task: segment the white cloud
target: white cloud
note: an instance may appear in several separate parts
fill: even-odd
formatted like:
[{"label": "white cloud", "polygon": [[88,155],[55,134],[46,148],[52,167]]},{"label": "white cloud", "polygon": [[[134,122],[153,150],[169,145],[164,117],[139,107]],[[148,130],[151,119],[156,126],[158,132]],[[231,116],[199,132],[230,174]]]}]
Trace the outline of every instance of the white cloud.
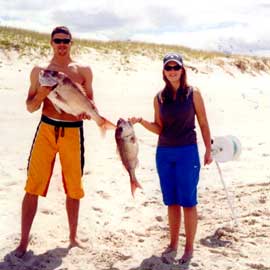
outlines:
[{"label": "white cloud", "polygon": [[68,25],[75,37],[94,38],[105,40],[112,39],[129,39],[161,43],[167,43],[183,45],[195,48],[239,52],[247,52],[259,50],[269,50],[270,30],[268,26],[270,22],[270,3],[266,0],[247,0],[243,1],[231,0],[222,1],[210,0],[199,1],[195,0],[184,1],[180,0],[172,0],[168,1],[160,0],[138,0],[134,1],[118,0],[81,1],[67,0],[59,3],[54,0],[16,0],[10,1],[0,0],[0,24],[31,29],[44,32],[49,32],[57,25]]}]

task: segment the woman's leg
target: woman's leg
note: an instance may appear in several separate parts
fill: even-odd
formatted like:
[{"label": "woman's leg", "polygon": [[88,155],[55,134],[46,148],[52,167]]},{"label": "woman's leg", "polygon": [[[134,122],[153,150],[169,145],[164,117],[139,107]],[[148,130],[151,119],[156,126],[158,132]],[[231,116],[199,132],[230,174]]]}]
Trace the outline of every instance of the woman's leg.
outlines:
[{"label": "woman's leg", "polygon": [[169,247],[174,250],[177,250],[178,246],[179,236],[180,225],[181,219],[181,209],[179,205],[172,205],[168,206],[168,217],[170,233],[170,243]]},{"label": "woman's leg", "polygon": [[180,258],[180,263],[184,263],[191,259],[191,258],[193,254],[193,245],[196,233],[198,220],[197,214],[197,210],[196,206],[192,206],[194,207],[184,207],[184,219],[185,229],[186,239],[185,250],[183,255],[181,259]]}]

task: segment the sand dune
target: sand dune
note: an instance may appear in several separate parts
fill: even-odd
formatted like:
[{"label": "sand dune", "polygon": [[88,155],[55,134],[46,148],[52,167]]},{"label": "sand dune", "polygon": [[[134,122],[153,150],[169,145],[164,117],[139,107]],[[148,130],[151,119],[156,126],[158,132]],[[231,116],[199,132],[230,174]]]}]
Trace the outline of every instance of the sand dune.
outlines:
[{"label": "sand dune", "polygon": [[[240,139],[242,146],[242,153],[239,160],[220,164],[236,212],[238,226],[234,225],[227,199],[214,163],[207,167],[202,168],[199,189],[199,224],[196,239],[194,257],[189,265],[179,266],[175,260],[179,258],[183,252],[184,232],[182,228],[178,253],[176,257],[161,258],[161,253],[168,242],[168,232],[166,208],[162,204],[158,178],[155,166],[155,148],[157,137],[139,126],[135,126],[140,148],[139,156],[140,164],[137,170],[138,179],[143,186],[143,190],[138,191],[134,200],[130,193],[129,178],[117,155],[113,132],[108,132],[105,138],[101,137],[99,131],[93,122],[85,122],[85,138],[86,158],[84,184],[86,196],[81,202],[78,234],[86,249],[75,248],[68,250],[68,227],[65,209],[65,197],[62,186],[59,161],[56,165],[47,198],[40,198],[38,211],[33,225],[29,250],[21,260],[10,253],[18,244],[20,233],[20,209],[26,175],[27,160],[35,130],[41,113],[29,114],[24,107],[29,83],[29,74],[33,65],[42,59],[18,59],[15,54],[8,58],[1,53],[0,74],[0,124],[1,128],[0,195],[0,269],[11,270],[41,269],[48,270],[80,270],[84,269],[139,270],[199,269],[223,270],[270,269],[270,199],[270,145],[269,136],[270,94],[269,90],[270,76],[264,73],[254,76],[241,73],[233,68],[228,72],[216,66],[204,67],[207,72],[199,73],[188,70],[190,83],[199,87],[203,93],[211,129],[213,136],[232,134]],[[161,77],[161,63],[144,57],[133,57],[126,66],[121,66],[116,56],[104,56],[95,53],[78,56],[78,60],[91,65],[94,73],[93,84],[97,106],[104,116],[115,122],[119,117],[142,116],[147,119],[153,119],[153,97],[163,84]],[[203,155],[202,138],[198,135],[200,154]]]}]

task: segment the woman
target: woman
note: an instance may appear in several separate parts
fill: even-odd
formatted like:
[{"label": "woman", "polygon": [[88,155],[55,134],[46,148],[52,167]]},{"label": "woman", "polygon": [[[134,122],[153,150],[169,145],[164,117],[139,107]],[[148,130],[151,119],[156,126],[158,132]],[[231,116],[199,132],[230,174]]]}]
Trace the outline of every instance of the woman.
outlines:
[{"label": "woman", "polygon": [[140,117],[133,117],[129,120],[134,124],[139,123],[150,131],[159,135],[158,144],[156,154],[156,163],[164,204],[168,206],[168,216],[170,235],[170,243],[163,254],[171,252],[177,251],[179,238],[179,234],[181,219],[181,208],[183,208],[186,240],[184,253],[179,262],[184,264],[191,259],[193,254],[193,246],[197,225],[197,212],[196,208],[197,200],[197,186],[199,178],[200,165],[195,128],[195,115],[199,124],[205,146],[204,165],[212,163],[211,152],[211,137],[204,105],[203,99],[198,89],[192,87],[187,84],[187,77],[186,72],[181,55],[174,53],[168,53],[163,60],[163,79],[165,82],[165,88],[157,94],[154,99],[154,122],[150,122]]}]

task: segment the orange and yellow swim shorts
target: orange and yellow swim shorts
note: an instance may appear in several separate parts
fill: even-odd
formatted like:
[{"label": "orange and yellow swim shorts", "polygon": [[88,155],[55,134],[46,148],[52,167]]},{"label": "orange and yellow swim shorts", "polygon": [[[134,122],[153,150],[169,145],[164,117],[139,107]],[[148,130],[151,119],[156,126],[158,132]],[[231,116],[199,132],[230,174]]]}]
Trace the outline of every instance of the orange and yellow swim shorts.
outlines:
[{"label": "orange and yellow swim shorts", "polygon": [[82,185],[82,180],[84,161],[84,146],[83,125],[83,121],[73,122],[57,121],[42,115],[41,120],[38,126],[33,142],[28,162],[26,187],[25,185],[25,191],[31,194],[43,196],[46,196],[54,166],[56,155],[58,152],[62,169],[62,179],[65,192],[70,198],[79,199],[83,197],[84,193]]}]

